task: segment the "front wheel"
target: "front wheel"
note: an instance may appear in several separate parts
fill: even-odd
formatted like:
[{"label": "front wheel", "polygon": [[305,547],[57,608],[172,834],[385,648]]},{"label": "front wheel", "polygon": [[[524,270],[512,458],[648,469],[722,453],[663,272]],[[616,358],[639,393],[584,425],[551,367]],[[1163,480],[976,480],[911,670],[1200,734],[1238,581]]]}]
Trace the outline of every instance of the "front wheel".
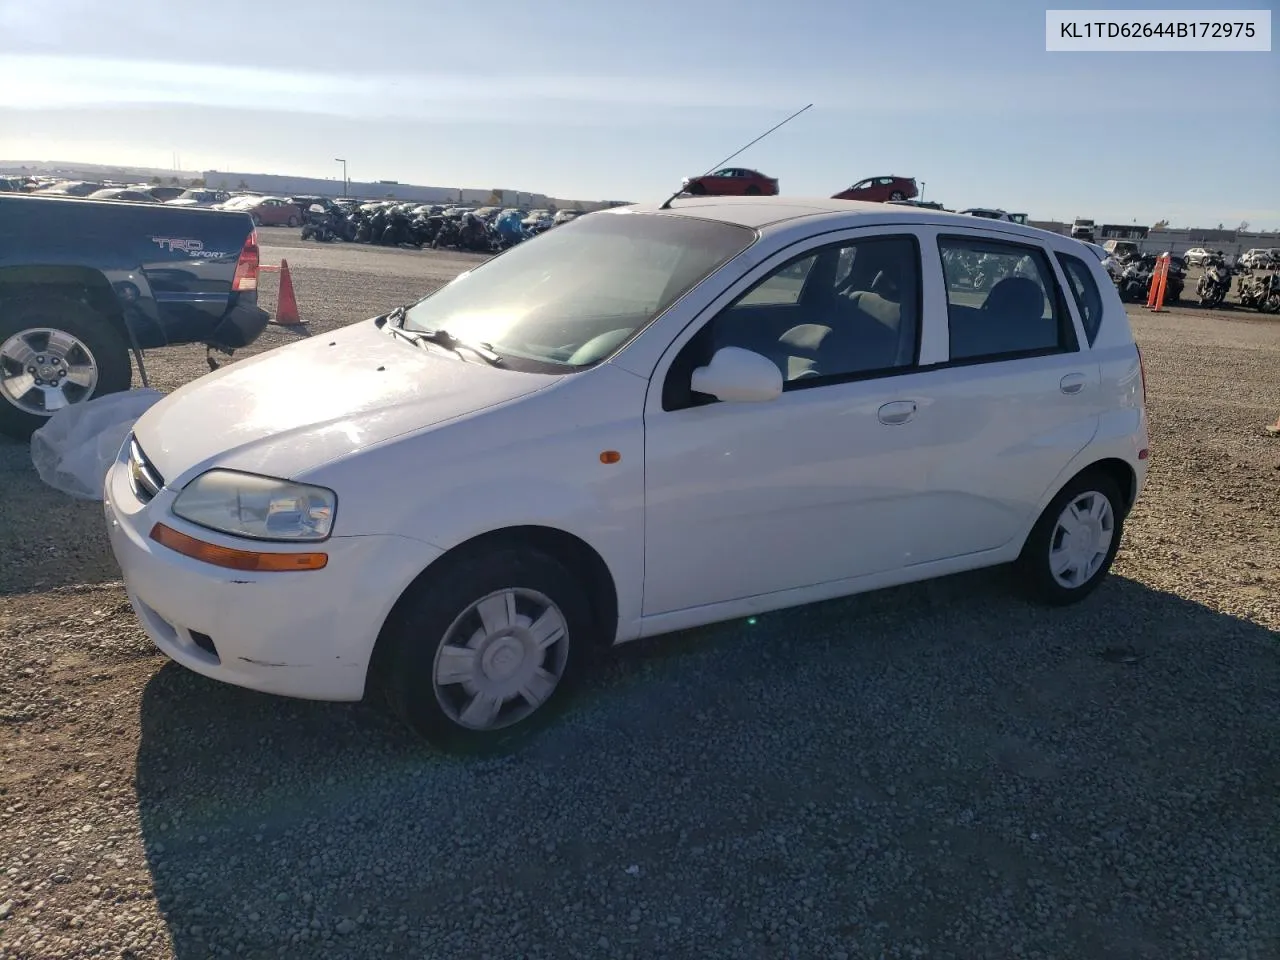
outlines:
[{"label": "front wheel", "polygon": [[79,301],[55,296],[49,296],[0,301],[0,432],[24,442],[59,409],[100,396],[128,389],[133,375],[126,342],[105,317]]},{"label": "front wheel", "polygon": [[595,626],[588,598],[578,580],[556,559],[538,550],[513,545],[457,563],[426,583],[410,588],[383,630],[382,678],[392,710],[411,728],[438,748],[453,751],[497,748],[530,731],[552,716],[584,669]]},{"label": "front wheel", "polygon": [[1103,472],[1089,471],[1075,478],[1050,503],[1033,528],[1014,567],[1021,587],[1033,599],[1049,605],[1065,605],[1084,599],[1100,584],[1110,569],[1120,543],[1125,515],[1125,503],[1115,482]]}]

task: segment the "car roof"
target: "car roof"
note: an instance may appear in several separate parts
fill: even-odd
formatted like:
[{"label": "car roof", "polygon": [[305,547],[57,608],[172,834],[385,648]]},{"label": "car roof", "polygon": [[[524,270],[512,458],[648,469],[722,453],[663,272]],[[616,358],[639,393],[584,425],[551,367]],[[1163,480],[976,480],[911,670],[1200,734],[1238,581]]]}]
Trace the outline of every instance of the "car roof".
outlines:
[{"label": "car roof", "polygon": [[1010,221],[996,221],[926,208],[827,198],[731,197],[693,197],[673,200],[665,212],[659,203],[638,204],[600,211],[614,215],[649,214],[683,215],[735,224],[768,233],[802,219],[824,224],[829,229],[837,229],[841,226],[871,226],[883,224],[943,225],[1007,233],[1041,241],[1046,236],[1063,239],[1059,234]]}]

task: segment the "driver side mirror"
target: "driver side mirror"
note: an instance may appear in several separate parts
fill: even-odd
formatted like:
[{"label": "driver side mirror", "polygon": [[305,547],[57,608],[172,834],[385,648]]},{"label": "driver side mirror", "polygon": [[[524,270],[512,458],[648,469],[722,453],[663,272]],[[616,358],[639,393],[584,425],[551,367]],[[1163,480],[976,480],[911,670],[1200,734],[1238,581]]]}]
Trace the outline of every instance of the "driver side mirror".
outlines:
[{"label": "driver side mirror", "polygon": [[773,362],[760,354],[737,347],[724,347],[717,351],[706,366],[696,368],[692,373],[691,389],[696,392],[712,396],[723,402],[763,402],[777,399],[783,393],[783,378],[780,370]]}]

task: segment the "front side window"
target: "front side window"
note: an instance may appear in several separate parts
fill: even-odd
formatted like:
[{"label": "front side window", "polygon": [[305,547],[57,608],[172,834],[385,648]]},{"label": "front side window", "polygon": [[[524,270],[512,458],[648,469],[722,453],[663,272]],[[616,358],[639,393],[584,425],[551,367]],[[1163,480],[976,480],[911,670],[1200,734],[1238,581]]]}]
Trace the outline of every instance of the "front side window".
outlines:
[{"label": "front side window", "polygon": [[834,243],[802,255],[778,267],[715,316],[680,352],[664,386],[664,407],[669,410],[709,401],[687,390],[693,368],[710,360],[716,351],[733,345],[772,359],[782,373],[785,391],[899,373],[913,367],[917,360],[920,323],[920,253],[914,236],[895,236]]},{"label": "front side window", "polygon": [[1048,258],[1042,248],[1009,242],[952,237],[940,237],[939,248],[947,287],[950,352],[951,361],[995,360],[1072,350],[1076,349],[1074,330],[1059,293]]},{"label": "front side window", "polygon": [[407,310],[405,328],[412,331],[445,330],[457,339],[491,347],[511,368],[563,374],[600,362],[665,311],[688,290],[755,242],[756,233],[748,228],[718,221],[664,214],[611,213],[578,218],[515,247],[463,274]]}]

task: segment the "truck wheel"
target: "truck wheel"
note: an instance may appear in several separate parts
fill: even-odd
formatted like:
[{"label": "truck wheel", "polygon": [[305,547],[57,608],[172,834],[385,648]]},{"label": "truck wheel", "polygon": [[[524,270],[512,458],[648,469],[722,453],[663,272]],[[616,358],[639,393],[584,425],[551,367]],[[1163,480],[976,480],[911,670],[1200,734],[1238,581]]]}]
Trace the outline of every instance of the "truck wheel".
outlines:
[{"label": "truck wheel", "polygon": [[0,301],[0,433],[25,442],[57,409],[103,395],[129,389],[132,377],[130,358],[124,339],[109,324],[106,318],[81,302],[62,297],[50,296]]}]

